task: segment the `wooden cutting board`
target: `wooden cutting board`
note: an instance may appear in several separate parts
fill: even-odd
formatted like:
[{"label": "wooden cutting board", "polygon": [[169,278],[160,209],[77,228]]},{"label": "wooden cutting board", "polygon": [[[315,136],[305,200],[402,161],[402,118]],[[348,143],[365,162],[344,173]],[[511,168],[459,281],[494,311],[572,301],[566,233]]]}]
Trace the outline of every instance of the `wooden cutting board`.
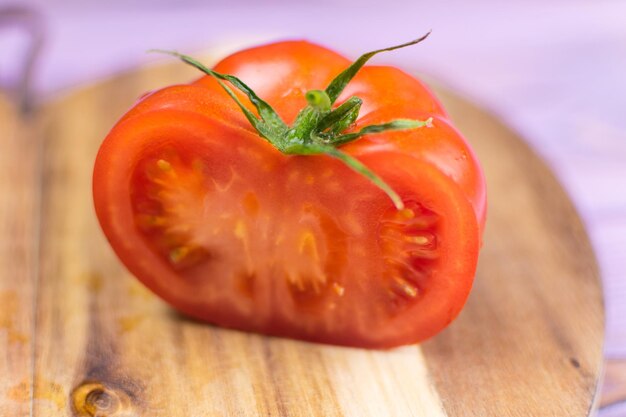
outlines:
[{"label": "wooden cutting board", "polygon": [[4,95],[0,95],[0,416],[28,416],[33,365],[34,308],[38,258],[37,254],[40,184],[41,140],[38,123],[31,118],[22,118]]},{"label": "wooden cutting board", "polygon": [[0,416],[60,416],[165,417],[244,416],[427,416],[586,416],[592,413],[602,363],[603,307],[596,263],[585,231],[568,197],[544,163],[513,133],[489,114],[446,90],[435,88],[457,126],[473,144],[486,171],[489,195],[489,217],[475,285],[465,310],[447,330],[423,344],[383,352],[319,345],[222,329],[182,318],[138,283],[122,266],[107,244],[95,218],[90,191],[91,171],[98,146],[114,122],[147,90],[192,79],[196,73],[180,64],[134,71],[72,93],[46,105],[37,119],[19,123],[3,105],[0,119],[0,359]]}]

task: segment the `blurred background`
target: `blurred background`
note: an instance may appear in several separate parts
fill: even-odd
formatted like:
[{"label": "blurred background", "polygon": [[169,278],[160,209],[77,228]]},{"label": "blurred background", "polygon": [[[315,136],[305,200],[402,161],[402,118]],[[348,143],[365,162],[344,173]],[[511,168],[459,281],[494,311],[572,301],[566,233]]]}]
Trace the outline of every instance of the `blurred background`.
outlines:
[{"label": "blurred background", "polygon": [[[476,1],[412,2],[357,0],[303,2],[283,1],[133,1],[111,0],[104,2],[43,0],[11,2],[0,1],[6,17],[0,17],[0,87],[19,101],[27,89],[26,103],[32,106],[49,101],[78,87],[162,58],[145,53],[150,48],[176,49],[188,53],[210,50],[221,54],[262,41],[290,38],[304,38],[330,46],[348,56],[413,39],[432,29],[432,36],[422,45],[375,58],[377,62],[395,64],[407,70],[419,72],[447,86],[492,112],[520,133],[550,165],[569,192],[587,226],[601,267],[606,301],[606,340],[605,351],[609,366],[601,417],[626,416],[626,227],[626,2],[617,0],[582,1],[572,0],[498,2],[489,0]],[[40,51],[29,71],[26,62],[28,51]],[[35,11],[35,16],[24,17],[19,10],[23,6]],[[24,28],[34,29],[34,39]]]}]

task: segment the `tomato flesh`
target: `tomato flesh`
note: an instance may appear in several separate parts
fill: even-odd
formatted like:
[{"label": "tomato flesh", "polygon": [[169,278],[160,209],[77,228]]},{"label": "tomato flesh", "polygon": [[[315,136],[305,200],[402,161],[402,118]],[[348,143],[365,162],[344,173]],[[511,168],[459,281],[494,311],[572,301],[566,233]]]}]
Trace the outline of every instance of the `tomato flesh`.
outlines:
[{"label": "tomato flesh", "polygon": [[[439,253],[438,241],[442,238],[441,217],[434,208],[426,208],[406,181],[394,185],[405,195],[406,209],[398,211],[379,189],[338,161],[325,157],[286,157],[274,152],[271,157],[258,153],[265,150],[263,143],[215,149],[190,147],[189,141],[166,138],[161,146],[153,142],[134,165],[128,190],[134,225],[145,247],[155,255],[176,279],[179,295],[167,290],[169,284],[143,267],[134,272],[178,308],[196,317],[225,326],[305,339],[374,347],[387,346],[397,321],[409,330],[397,344],[415,337],[407,311],[419,306],[444,277],[438,270],[446,271],[447,255]],[[471,278],[459,284],[465,297],[471,283]],[[437,330],[439,324],[430,322],[433,326],[422,338]],[[450,310],[444,322],[450,321],[457,312]]]}]

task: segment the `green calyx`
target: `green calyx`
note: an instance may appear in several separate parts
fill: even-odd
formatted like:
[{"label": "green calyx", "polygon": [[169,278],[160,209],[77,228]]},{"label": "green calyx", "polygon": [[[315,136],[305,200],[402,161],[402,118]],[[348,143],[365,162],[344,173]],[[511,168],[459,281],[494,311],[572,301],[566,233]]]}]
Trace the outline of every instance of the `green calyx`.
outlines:
[{"label": "green calyx", "polygon": [[[154,51],[175,56],[215,79],[236,103],[257,132],[283,154],[290,155],[319,155],[324,154],[338,159],[352,169],[370,180],[389,196],[398,210],[405,208],[401,198],[386,182],[354,157],[340,150],[339,146],[358,139],[365,135],[394,130],[404,130],[432,126],[432,117],[424,121],[405,119],[397,119],[386,123],[366,126],[355,132],[345,133],[357,120],[362,102],[360,98],[352,96],[334,109],[333,105],[347,85],[369,59],[378,53],[402,48],[419,43],[428,37],[430,32],[420,38],[403,44],[366,53],[360,57],[334,79],[325,90],[309,90],[305,96],[307,104],[299,113],[291,126],[286,125],[275,110],[237,77],[215,72],[193,58],[176,52],[158,50]],[[258,116],[248,109],[240,100],[231,87],[243,93],[257,110]]]}]

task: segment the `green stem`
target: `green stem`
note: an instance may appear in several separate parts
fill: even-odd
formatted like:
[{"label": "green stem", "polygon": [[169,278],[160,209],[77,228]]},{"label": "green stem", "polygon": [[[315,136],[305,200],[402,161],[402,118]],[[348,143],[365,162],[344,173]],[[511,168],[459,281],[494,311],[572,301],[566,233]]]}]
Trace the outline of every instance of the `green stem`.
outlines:
[{"label": "green stem", "polygon": [[[246,116],[246,117],[261,134],[271,141],[273,138],[267,136],[269,135],[275,137],[287,131],[287,127],[280,117],[268,103],[258,97],[255,92],[238,78],[234,76],[222,74],[212,70],[193,58],[189,56],[172,51],[153,49],[148,52],[155,52],[162,53],[174,56],[191,65],[208,75],[216,79],[221,86],[237,104]],[[244,106],[234,93],[222,80],[230,82],[235,87],[245,94],[257,110],[261,118],[261,122]]]},{"label": "green stem", "polygon": [[359,98],[354,96],[347,100],[320,120],[316,129],[321,132],[331,129],[331,134],[338,134],[351,126],[357,120],[359,111],[363,101]]},{"label": "green stem", "polygon": [[334,103],[349,82],[365,64],[370,59],[378,53],[395,50],[420,43],[428,37],[431,33],[430,31],[419,38],[409,42],[394,46],[373,51],[366,53],[361,56],[345,70],[336,77],[326,89],[326,92],[330,98],[332,104]]},{"label": "green stem", "polygon": [[328,143],[334,146],[338,146],[355,140],[367,134],[379,133],[387,131],[404,130],[426,127],[432,127],[432,117],[424,121],[407,119],[397,119],[387,123],[375,125],[366,126],[357,132],[337,136],[330,141]]},{"label": "green stem", "polygon": [[340,160],[346,165],[358,173],[366,177],[386,194],[392,201],[397,210],[400,210],[404,209],[404,204],[400,196],[385,181],[357,159],[346,153],[341,151],[333,146],[317,144],[308,145],[308,151],[313,152],[312,154],[322,153]]},{"label": "green stem", "polygon": [[[428,37],[429,32],[418,39],[398,45],[369,52],[363,55],[331,81],[325,90],[309,90],[305,96],[308,104],[298,114],[294,123],[290,126],[286,125],[275,110],[266,102],[257,96],[255,92],[237,77],[214,71],[193,58],[173,51],[151,50],[174,56],[214,78],[234,101],[257,132],[283,154],[290,155],[315,155],[324,154],[337,159],[361,175],[367,178],[388,195],[397,209],[401,210],[404,206],[401,198],[384,180],[355,158],[337,148],[337,147],[360,138],[365,135],[395,130],[404,130],[432,126],[432,117],[425,121],[401,119],[382,124],[366,126],[357,132],[341,134],[356,122],[363,101],[357,97],[351,97],[335,109],[331,107],[348,84],[369,59],[379,53],[398,49],[417,44]],[[234,87],[245,95],[257,111],[259,117],[247,108],[230,86]]]},{"label": "green stem", "polygon": [[310,90],[304,95],[310,107],[322,113],[326,113],[331,111],[331,104],[330,99],[328,95],[325,91],[319,90]]}]

